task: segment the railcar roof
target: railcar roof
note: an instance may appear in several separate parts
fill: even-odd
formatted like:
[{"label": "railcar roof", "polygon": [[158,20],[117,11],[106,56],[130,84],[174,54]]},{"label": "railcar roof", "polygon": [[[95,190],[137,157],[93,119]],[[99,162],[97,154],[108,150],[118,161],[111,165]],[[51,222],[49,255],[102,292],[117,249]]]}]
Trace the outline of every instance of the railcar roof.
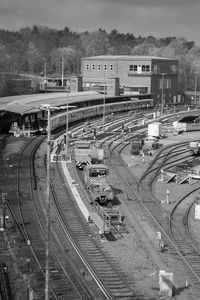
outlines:
[{"label": "railcar roof", "polygon": [[98,169],[109,169],[106,165],[102,164],[91,164],[86,166],[88,167],[86,168],[90,169],[94,168],[95,170],[95,168]]}]

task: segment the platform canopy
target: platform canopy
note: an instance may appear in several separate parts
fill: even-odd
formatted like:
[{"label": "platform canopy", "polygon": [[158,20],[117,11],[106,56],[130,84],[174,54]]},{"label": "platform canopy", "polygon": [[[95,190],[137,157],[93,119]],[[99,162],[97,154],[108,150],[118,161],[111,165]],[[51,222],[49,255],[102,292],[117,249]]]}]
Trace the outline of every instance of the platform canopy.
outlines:
[{"label": "platform canopy", "polygon": [[6,105],[5,106],[4,110],[18,114],[22,114],[20,115],[27,114],[36,112],[40,109],[36,108],[32,107],[34,106],[24,105],[19,103],[14,101],[15,102],[12,102]]},{"label": "platform canopy", "polygon": [[[99,99],[101,99],[105,96],[95,91],[88,91],[86,92],[77,92],[68,94],[63,92],[57,93],[46,93],[26,95],[20,95],[16,96],[4,97],[0,98],[0,111],[7,111],[22,115],[34,113],[40,111],[41,104],[47,104],[58,107],[59,106],[64,106],[68,104],[72,104],[76,105],[76,103]],[[108,98],[107,96],[104,97]]]}]

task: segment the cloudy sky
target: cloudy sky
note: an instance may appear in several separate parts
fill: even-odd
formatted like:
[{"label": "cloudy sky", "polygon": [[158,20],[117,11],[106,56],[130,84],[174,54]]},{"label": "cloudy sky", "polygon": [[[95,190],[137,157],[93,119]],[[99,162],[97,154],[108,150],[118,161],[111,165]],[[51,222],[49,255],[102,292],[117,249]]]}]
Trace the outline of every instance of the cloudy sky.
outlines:
[{"label": "cloudy sky", "polygon": [[48,26],[57,29],[63,29],[66,25],[70,30],[80,32],[88,30],[90,32],[100,28],[104,29],[109,33],[112,29],[116,29],[120,32],[127,33],[133,33],[136,37],[140,35],[145,36],[152,35],[156,37],[164,37],[168,36],[185,37],[189,41],[193,40],[196,44],[200,45],[200,0],[0,0],[0,29],[17,30],[26,26],[31,26],[35,24]]}]

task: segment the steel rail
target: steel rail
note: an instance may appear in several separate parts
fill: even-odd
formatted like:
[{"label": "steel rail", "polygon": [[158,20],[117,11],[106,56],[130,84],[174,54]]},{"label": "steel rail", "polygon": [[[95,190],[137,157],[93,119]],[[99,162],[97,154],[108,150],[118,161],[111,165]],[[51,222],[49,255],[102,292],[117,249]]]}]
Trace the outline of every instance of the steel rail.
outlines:
[{"label": "steel rail", "polygon": [[[102,277],[95,272],[94,270],[94,266],[92,265],[91,267],[91,261],[87,256],[85,252],[86,250],[85,248],[84,253],[82,247],[80,247],[79,242],[77,245],[77,233],[72,232],[77,230],[77,226],[80,227],[85,228],[85,225],[75,225],[75,222],[80,222],[80,220],[84,217],[78,217],[78,216],[80,213],[77,209],[77,208],[70,209],[70,214],[74,213],[78,214],[77,217],[75,217],[73,217],[73,225],[69,226],[69,225],[66,220],[68,218],[63,215],[63,209],[60,208],[59,204],[56,199],[57,197],[53,200],[57,202],[55,204],[59,213],[60,217],[59,218],[63,217],[62,218],[62,222],[65,229],[66,234],[69,235],[70,239],[76,250],[80,256],[85,266],[88,270],[105,295],[107,300],[108,299],[118,299],[118,296],[113,294],[108,291],[108,287],[106,287],[106,283],[102,284]],[[103,254],[103,257],[99,259],[103,262],[105,254],[104,255],[102,252],[97,245],[96,242],[90,239],[87,242],[88,238],[88,234],[87,236],[86,240],[86,244],[89,243],[89,245],[94,245],[91,247],[95,248],[92,251],[92,252],[97,251],[97,255],[101,257],[102,255]],[[120,293],[120,299],[123,299],[125,297],[129,297],[126,299],[131,299],[132,295],[131,297],[130,291],[127,290],[123,297],[123,292]],[[108,258],[106,258],[106,263],[109,268],[112,268],[111,266]],[[80,234],[80,238],[82,242],[83,243],[84,238]],[[115,268],[115,277],[117,276],[116,267]],[[104,270],[104,277],[106,276],[105,274],[106,270]],[[62,173],[60,173],[61,178],[63,177]],[[109,273],[114,272],[110,269]],[[68,195],[67,200],[71,197]],[[118,280],[122,280],[121,276]],[[120,283],[121,289],[122,287],[122,283]],[[97,247],[98,250],[94,250]],[[64,184],[64,188],[66,189],[65,186]],[[91,250],[88,249],[88,251],[91,251]],[[65,210],[69,210],[69,208]],[[127,294],[128,292],[129,296]],[[85,237],[85,232],[84,235]]]},{"label": "steel rail", "polygon": [[[155,212],[153,215],[152,212],[147,206],[149,201],[145,202],[144,203],[143,196],[137,193],[135,194],[135,192],[135,191],[132,187],[127,181],[125,177],[123,176],[121,166],[120,169],[120,173],[118,172],[119,175],[123,180],[128,185],[130,190],[132,190],[133,195],[134,193],[136,196],[137,198],[142,205],[142,206],[147,213],[154,222],[155,225],[156,223],[156,227],[160,229],[160,230],[164,235],[167,239],[172,245],[176,251],[180,256],[186,265],[188,265],[188,263],[183,256],[176,245],[169,236],[169,235],[157,219],[156,215],[155,217]],[[124,165],[123,163],[122,161],[122,165]],[[155,202],[154,205],[155,207]],[[115,148],[116,150],[116,147]]]}]

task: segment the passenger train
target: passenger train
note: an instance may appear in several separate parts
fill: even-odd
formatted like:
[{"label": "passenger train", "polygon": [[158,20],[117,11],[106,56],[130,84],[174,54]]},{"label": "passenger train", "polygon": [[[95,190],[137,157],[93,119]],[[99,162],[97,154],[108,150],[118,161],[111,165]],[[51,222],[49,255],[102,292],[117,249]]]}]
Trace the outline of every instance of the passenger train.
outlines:
[{"label": "passenger train", "polygon": [[[71,124],[81,120],[83,121],[85,120],[103,115],[105,108],[105,116],[117,113],[129,111],[138,111],[148,109],[153,109],[154,107],[154,100],[152,99],[139,99],[141,100],[136,100],[126,101],[114,103],[100,104],[95,106],[91,106],[77,109],[73,109],[68,111],[68,123]],[[51,129],[54,130],[65,125],[66,125],[66,110],[65,112],[56,114],[51,117]]]}]

